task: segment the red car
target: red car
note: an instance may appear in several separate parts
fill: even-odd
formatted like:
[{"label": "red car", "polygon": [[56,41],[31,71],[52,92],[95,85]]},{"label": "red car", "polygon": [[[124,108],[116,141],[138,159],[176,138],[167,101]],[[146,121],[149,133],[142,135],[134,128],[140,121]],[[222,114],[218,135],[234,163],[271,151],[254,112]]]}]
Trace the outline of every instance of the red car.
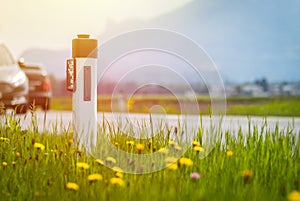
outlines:
[{"label": "red car", "polygon": [[51,90],[51,86],[49,78],[45,69],[41,68],[43,67],[39,65],[31,65],[24,63],[24,59],[21,58],[19,61],[19,65],[20,67],[25,73],[28,78],[29,82],[29,93],[28,97],[29,99],[29,103],[34,105],[36,106],[40,106],[45,110],[49,110],[50,108],[52,94]]}]

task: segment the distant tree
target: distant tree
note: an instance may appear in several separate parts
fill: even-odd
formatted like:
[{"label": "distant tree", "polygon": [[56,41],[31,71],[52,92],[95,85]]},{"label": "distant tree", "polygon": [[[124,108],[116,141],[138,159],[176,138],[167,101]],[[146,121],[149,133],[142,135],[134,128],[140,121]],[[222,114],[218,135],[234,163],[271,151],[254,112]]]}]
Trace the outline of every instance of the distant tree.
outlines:
[{"label": "distant tree", "polygon": [[268,82],[266,78],[263,78],[261,81],[261,85],[265,93],[266,92],[267,92],[269,88],[269,86]]},{"label": "distant tree", "polygon": [[268,82],[266,78],[262,78],[262,79],[255,80],[255,84],[256,84],[262,87],[263,91],[266,92],[269,90],[269,86]]},{"label": "distant tree", "polygon": [[235,88],[235,89],[237,93],[237,94],[241,94],[242,93],[242,89],[241,85],[237,85]]}]

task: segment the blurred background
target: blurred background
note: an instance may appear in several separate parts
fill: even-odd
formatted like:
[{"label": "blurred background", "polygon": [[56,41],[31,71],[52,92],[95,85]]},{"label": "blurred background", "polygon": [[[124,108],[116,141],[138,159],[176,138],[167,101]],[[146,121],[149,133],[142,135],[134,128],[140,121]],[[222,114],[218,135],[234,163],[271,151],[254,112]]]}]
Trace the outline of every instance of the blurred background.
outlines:
[{"label": "blurred background", "polygon": [[[218,68],[224,83],[227,96],[231,97],[242,96],[258,97],[281,96],[300,96],[300,2],[296,0],[280,1],[260,1],[256,0],[248,1],[233,0],[229,1],[215,0],[206,1],[202,0],[185,0],[169,1],[155,0],[151,1],[141,0],[122,1],[118,0],[105,1],[99,0],[66,0],[62,1],[56,0],[30,0],[24,1],[12,0],[8,1],[0,0],[1,4],[0,11],[0,39],[11,51],[16,60],[22,57],[25,62],[39,64],[47,71],[51,83],[52,95],[59,97],[72,95],[65,90],[65,62],[67,58],[71,58],[71,40],[79,33],[90,33],[94,38],[98,38],[101,47],[101,43],[116,35],[136,29],[145,28],[161,28],[177,32],[184,35],[194,41],[208,53]],[[113,75],[98,87],[99,94],[111,94],[116,84]],[[207,89],[195,81],[195,91],[202,95],[208,95]],[[133,81],[126,85],[125,89],[130,87],[134,88],[137,83]],[[151,89],[154,94],[164,93],[163,89]],[[177,87],[180,93],[180,86]]]}]

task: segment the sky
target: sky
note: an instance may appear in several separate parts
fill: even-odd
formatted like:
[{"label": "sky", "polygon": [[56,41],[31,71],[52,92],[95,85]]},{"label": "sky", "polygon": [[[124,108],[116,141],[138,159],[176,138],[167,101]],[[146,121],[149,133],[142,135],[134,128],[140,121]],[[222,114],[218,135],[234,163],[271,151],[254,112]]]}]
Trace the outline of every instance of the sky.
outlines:
[{"label": "sky", "polygon": [[[141,27],[162,28],[174,31],[184,35],[196,42],[209,54],[220,70],[223,79],[229,81],[246,82],[265,77],[272,82],[289,81],[300,81],[300,4],[298,0],[277,1],[265,0],[263,3],[259,0],[244,1],[236,0],[150,0],[54,0],[0,0],[0,42],[4,42],[12,52],[15,59],[25,55],[41,59],[42,55],[48,54],[42,62],[50,73],[59,74],[55,68],[64,68],[65,60],[68,56],[60,52],[66,52],[69,56],[72,40],[79,33],[89,33],[94,38],[98,38],[100,45],[107,37]],[[48,57],[56,57],[56,61],[49,61]],[[34,55],[30,50],[35,50],[39,53]],[[47,50],[55,50],[49,56]]]},{"label": "sky", "polygon": [[126,0],[128,1],[120,0],[59,0],[0,0],[0,41],[5,43],[12,52],[16,59],[26,48],[37,48],[62,49],[70,46],[71,39],[75,37],[77,33],[85,32],[97,36],[104,30],[107,25],[106,22],[110,20],[117,22],[133,19],[148,20],[157,17],[180,7],[192,0],[177,0],[171,2],[167,0]]}]

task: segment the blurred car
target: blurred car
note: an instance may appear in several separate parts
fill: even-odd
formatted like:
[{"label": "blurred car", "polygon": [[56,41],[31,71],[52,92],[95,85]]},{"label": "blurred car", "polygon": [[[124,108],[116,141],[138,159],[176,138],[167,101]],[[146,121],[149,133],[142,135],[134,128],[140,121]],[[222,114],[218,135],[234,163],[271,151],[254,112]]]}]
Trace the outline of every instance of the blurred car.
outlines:
[{"label": "blurred car", "polygon": [[15,109],[16,113],[26,113],[28,104],[28,93],[29,89],[28,80],[24,72],[20,68],[13,58],[9,50],[4,44],[0,43],[0,100],[4,105],[5,108],[11,108]]},{"label": "blurred car", "polygon": [[38,65],[27,64],[25,63],[23,58],[20,58],[18,63],[20,67],[24,72],[28,78],[29,80],[29,103],[35,106],[41,106],[44,110],[48,110],[50,109],[51,97],[52,97],[50,80],[46,71],[42,66]]}]

